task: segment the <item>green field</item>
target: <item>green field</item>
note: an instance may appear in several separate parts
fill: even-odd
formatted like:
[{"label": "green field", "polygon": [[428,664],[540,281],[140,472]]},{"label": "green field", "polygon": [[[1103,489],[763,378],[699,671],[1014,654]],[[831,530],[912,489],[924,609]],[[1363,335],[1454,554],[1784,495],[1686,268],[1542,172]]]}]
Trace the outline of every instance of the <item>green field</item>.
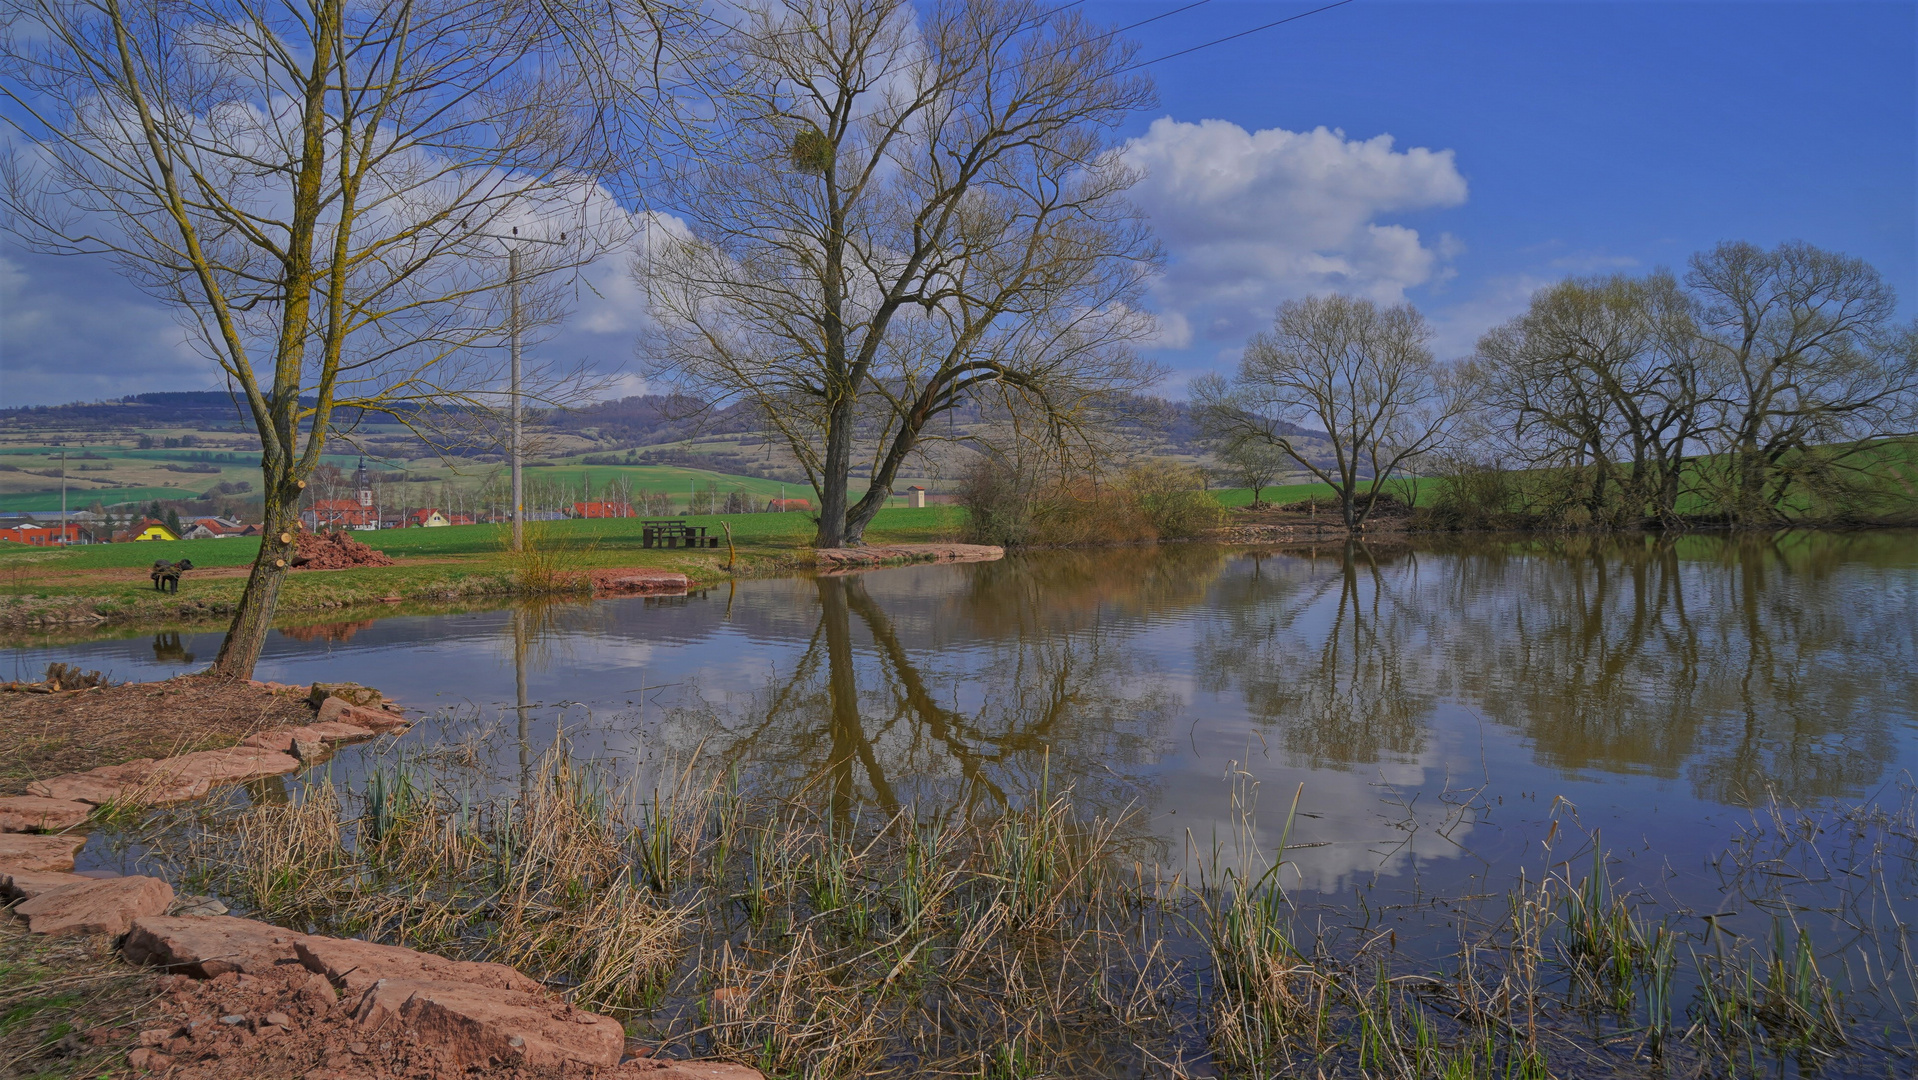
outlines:
[{"label": "green field", "polygon": [[[105,490],[81,490],[76,487],[68,490],[66,506],[69,511],[85,510],[96,501],[108,506],[114,506],[124,503],[149,503],[155,500],[174,500],[197,497],[201,492],[177,487],[139,487]],[[61,495],[57,488],[50,492],[0,494],[0,514],[27,511],[60,511]],[[209,476],[209,484],[219,482],[219,476]]]},{"label": "green field", "polygon": [[[196,566],[212,568],[250,565],[258,549],[258,538],[223,539],[126,543],[51,549],[0,542],[0,567],[28,564],[47,570],[72,570],[146,567],[156,560],[192,559]],[[353,537],[398,559],[502,555],[509,527],[483,524],[437,528],[354,532]],[[528,523],[537,541],[574,549],[594,565],[613,565],[629,553],[658,553],[642,547],[641,519],[591,519]],[[722,521],[729,525],[741,551],[794,550],[808,545],[817,527],[809,514],[795,512],[684,517],[676,520],[707,527],[723,541],[717,555],[724,557]],[[939,506],[921,509],[891,508],[881,511],[869,529],[874,542],[929,542],[950,539],[963,527],[964,513],[959,507]]]},{"label": "green field", "polygon": [[[116,622],[221,621],[230,615],[246,582],[242,572],[258,551],[257,539],[121,543],[52,550],[0,543],[0,612],[18,628],[50,612],[81,612]],[[507,527],[480,525],[357,533],[356,537],[394,556],[396,566],[292,573],[281,590],[279,622],[293,625],[320,612],[394,602],[437,604],[489,603],[520,592],[524,563],[506,551]],[[732,525],[736,549],[643,549],[640,519],[606,519],[529,523],[529,543],[554,569],[576,584],[595,568],[642,567],[679,571],[707,585],[730,576],[787,572],[811,565],[808,546],[816,528],[808,514],[789,513],[698,517],[679,520],[708,525],[722,538],[721,521]],[[964,514],[956,507],[882,510],[867,533],[873,543],[935,542],[956,539]],[[187,573],[176,597],[154,592],[145,570],[155,559],[185,559],[214,574]],[[572,583],[565,590],[577,597],[581,586]]]}]

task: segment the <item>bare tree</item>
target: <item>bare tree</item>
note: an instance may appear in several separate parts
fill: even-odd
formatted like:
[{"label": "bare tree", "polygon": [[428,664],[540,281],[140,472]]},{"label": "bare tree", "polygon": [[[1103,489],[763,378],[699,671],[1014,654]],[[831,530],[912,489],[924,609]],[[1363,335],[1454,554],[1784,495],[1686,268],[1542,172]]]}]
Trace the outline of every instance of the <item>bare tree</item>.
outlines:
[{"label": "bare tree", "polygon": [[[967,401],[990,402],[1063,444],[1085,432],[1103,397],[1147,386],[1155,373],[1126,348],[1149,327],[1135,305],[1156,253],[1138,216],[1120,198],[1135,177],[1113,151],[1114,126],[1151,97],[1144,78],[1125,74],[1131,48],[1064,11],[1030,0],[944,0],[922,10],[903,0],[782,0],[740,12],[741,26],[718,51],[737,58],[719,77],[725,86],[714,139],[676,175],[672,203],[690,215],[691,231],[651,245],[635,262],[657,319],[653,373],[715,404],[749,400],[800,460],[821,501],[816,545],[856,544],[885,500],[899,468],[923,442],[943,436],[929,421]],[[859,446],[871,447],[865,497],[852,504],[847,485]]]},{"label": "bare tree", "polygon": [[1873,268],[1861,260],[1794,242],[1767,251],[1745,242],[1729,242],[1694,257],[1686,281],[1699,306],[1701,357],[1722,385],[1715,402],[1714,444],[1723,503],[1737,521],[1778,521],[1788,517],[1790,500],[1818,478],[1870,457],[1872,440],[1910,434],[1918,424],[1918,324],[1896,324],[1894,292]]},{"label": "bare tree", "polygon": [[433,407],[482,406],[498,369],[482,346],[498,345],[506,322],[496,302],[502,262],[499,237],[568,231],[571,240],[529,253],[543,271],[580,262],[613,215],[591,195],[601,136],[564,78],[565,23],[549,6],[503,0],[0,0],[8,31],[0,48],[7,121],[17,129],[3,187],[9,226],[43,251],[110,256],[135,281],[174,304],[249,411],[263,445],[264,528],[260,550],[214,670],[229,676],[248,676],[257,659],[290,558],[300,496],[339,418],[381,417],[420,427]]},{"label": "bare tree", "polygon": [[1583,481],[1570,487],[1592,522],[1634,523],[1649,517],[1668,523],[1674,520],[1688,454],[1701,448],[1709,389],[1698,364],[1691,305],[1672,276],[1661,272],[1642,278],[1622,277],[1564,281],[1534,294],[1528,312],[1483,335],[1465,374],[1493,441],[1509,457],[1530,467],[1568,469]]},{"label": "bare tree", "polygon": [[[1436,362],[1427,344],[1431,334],[1421,314],[1409,304],[1381,307],[1369,300],[1332,296],[1285,302],[1278,310],[1273,330],[1253,337],[1232,380],[1214,377],[1194,381],[1193,394],[1208,427],[1221,438],[1260,443],[1276,448],[1335,490],[1347,529],[1359,528],[1373,509],[1380,486],[1403,466],[1448,444],[1462,408],[1447,371]],[[1316,437],[1295,434],[1313,427],[1323,430],[1332,461],[1327,464],[1311,451]]]},{"label": "bare tree", "polygon": [[1198,417],[1202,436],[1215,457],[1222,463],[1221,473],[1236,485],[1250,489],[1253,497],[1251,507],[1256,510],[1265,507],[1261,493],[1283,472],[1292,459],[1283,449],[1241,425],[1229,422],[1221,424],[1212,410],[1200,409]]}]

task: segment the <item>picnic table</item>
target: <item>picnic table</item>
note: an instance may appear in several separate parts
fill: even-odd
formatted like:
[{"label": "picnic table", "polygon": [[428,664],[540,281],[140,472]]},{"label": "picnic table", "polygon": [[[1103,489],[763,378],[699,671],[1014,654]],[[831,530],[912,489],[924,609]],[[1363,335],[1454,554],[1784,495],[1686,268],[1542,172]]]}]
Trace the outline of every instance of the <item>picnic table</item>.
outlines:
[{"label": "picnic table", "polygon": [[692,525],[675,519],[642,520],[642,548],[662,547],[667,548],[715,548],[719,546],[719,538],[708,535],[710,526]]}]

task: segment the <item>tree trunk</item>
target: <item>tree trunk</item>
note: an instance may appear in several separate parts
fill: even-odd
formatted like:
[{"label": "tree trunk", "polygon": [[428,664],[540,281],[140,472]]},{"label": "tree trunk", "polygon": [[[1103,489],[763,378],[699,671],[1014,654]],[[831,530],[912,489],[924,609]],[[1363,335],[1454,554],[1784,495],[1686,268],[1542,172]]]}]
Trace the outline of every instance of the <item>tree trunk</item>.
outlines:
[{"label": "tree trunk", "polygon": [[843,540],[846,545],[862,546],[864,530],[885,506],[900,464],[916,443],[918,431],[924,422],[923,414],[906,418],[906,423],[896,437],[893,446],[882,462],[865,496],[848,511]]},{"label": "tree trunk", "polygon": [[854,409],[852,399],[848,398],[832,406],[828,424],[824,474],[820,479],[821,508],[814,547],[835,548],[847,545],[847,475],[851,462],[851,449]]},{"label": "tree trunk", "polygon": [[267,488],[260,548],[232,623],[211,670],[215,675],[236,679],[251,679],[270,626],[280,588],[290,567],[298,523],[298,485],[284,484]]}]

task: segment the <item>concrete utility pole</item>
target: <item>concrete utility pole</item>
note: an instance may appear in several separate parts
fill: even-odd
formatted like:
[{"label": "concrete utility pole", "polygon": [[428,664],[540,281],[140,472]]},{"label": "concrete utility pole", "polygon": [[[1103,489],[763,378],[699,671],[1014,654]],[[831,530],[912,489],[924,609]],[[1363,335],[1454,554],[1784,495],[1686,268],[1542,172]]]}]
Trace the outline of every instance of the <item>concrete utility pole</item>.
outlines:
[{"label": "concrete utility pole", "polygon": [[[521,393],[522,359],[521,346],[520,248],[515,244],[509,248],[510,395],[511,399],[510,443],[512,522],[511,550],[517,553],[523,550],[522,402]],[[518,230],[515,226],[512,233],[517,236]]]},{"label": "concrete utility pole", "polygon": [[509,235],[481,234],[503,241],[508,251],[510,390],[510,438],[512,529],[511,551],[518,552],[523,549],[524,492],[523,483],[523,419],[521,386],[522,366],[522,347],[521,266],[522,244],[562,245],[567,241],[567,233],[561,232],[557,240],[519,236],[519,227],[513,226]]},{"label": "concrete utility pole", "polygon": [[62,445],[61,456],[61,474],[62,484],[61,491],[60,542],[64,545],[67,541],[67,451]]}]

